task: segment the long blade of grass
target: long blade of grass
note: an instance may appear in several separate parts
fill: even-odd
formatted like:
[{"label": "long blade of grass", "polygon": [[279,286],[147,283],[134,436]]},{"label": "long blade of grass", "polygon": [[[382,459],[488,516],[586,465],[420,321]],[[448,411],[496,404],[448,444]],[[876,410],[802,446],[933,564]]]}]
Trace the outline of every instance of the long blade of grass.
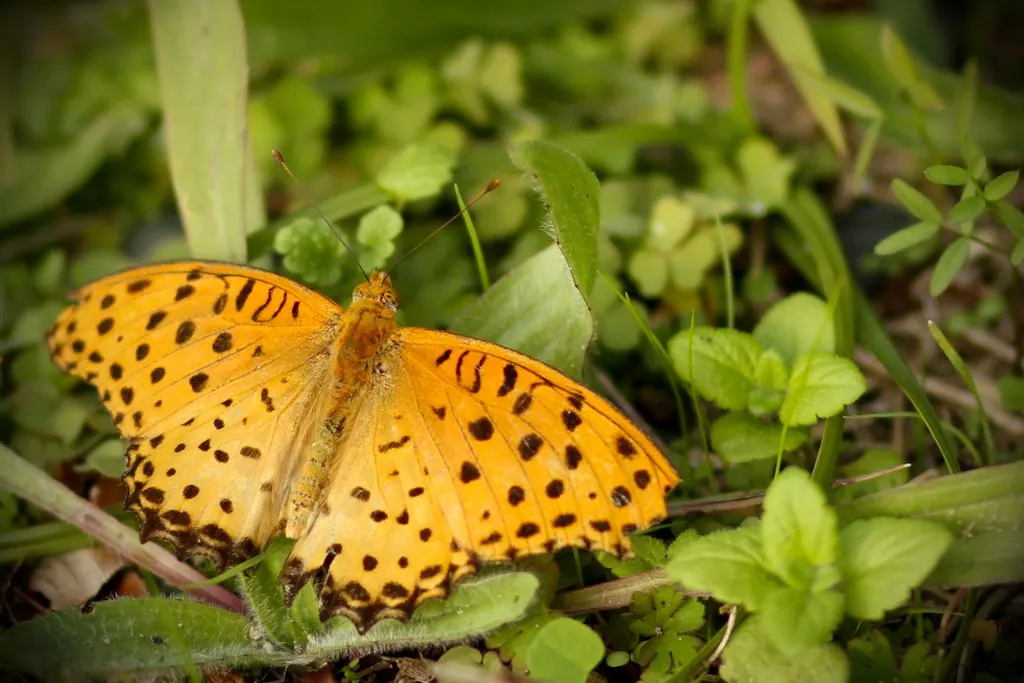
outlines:
[{"label": "long blade of grass", "polygon": [[248,73],[245,29],[237,0],[150,0],[148,5],[162,101],[171,173],[179,208],[190,249],[194,257],[242,262],[246,260],[246,234],[264,224],[264,216],[254,164],[250,157],[247,126],[247,99]]}]

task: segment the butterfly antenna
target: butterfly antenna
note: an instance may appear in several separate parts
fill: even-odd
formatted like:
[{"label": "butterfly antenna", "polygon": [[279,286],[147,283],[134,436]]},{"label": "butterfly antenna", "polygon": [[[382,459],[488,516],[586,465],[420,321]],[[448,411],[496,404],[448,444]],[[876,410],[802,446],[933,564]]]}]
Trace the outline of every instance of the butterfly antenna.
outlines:
[{"label": "butterfly antenna", "polygon": [[[329,227],[345,248],[353,258],[366,281],[370,280],[369,276],[360,263],[357,255],[344,238],[341,232],[327,217],[315,202],[312,205],[321,218]],[[301,184],[292,172],[285,161],[281,152],[275,149],[271,151],[274,159],[285,171],[296,184],[301,187]]]},{"label": "butterfly antenna", "polygon": [[415,252],[434,237],[441,231],[469,210],[474,205],[486,195],[495,190],[500,186],[500,179],[495,178],[489,182],[487,186],[478,194],[456,214],[435,229],[426,237],[394,263],[389,270],[389,273],[394,272],[398,265],[406,260]]}]

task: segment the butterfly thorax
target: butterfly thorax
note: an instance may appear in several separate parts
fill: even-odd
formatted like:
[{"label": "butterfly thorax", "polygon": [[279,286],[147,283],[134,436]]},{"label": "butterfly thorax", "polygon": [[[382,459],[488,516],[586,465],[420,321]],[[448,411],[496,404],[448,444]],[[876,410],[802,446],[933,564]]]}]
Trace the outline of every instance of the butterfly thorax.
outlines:
[{"label": "butterfly thorax", "polygon": [[345,426],[363,391],[368,384],[375,364],[385,343],[396,330],[397,297],[386,272],[375,272],[368,281],[355,288],[351,306],[345,311],[333,353],[333,384],[322,400],[313,439],[302,459],[304,464],[288,501],[285,534],[292,539],[303,535],[318,513],[321,494],[326,487],[333,459],[345,434]]}]

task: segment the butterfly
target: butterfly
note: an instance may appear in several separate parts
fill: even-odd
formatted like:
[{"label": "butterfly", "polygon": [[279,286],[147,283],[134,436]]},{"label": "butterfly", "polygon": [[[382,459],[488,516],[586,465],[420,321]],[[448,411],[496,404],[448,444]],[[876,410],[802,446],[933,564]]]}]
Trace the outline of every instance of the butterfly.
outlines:
[{"label": "butterfly", "polygon": [[123,477],[127,508],[138,516],[140,540],[166,540],[180,557],[205,556],[222,568],[256,555],[278,534],[296,540],[279,578],[288,602],[310,580],[318,591],[322,619],[344,614],[363,633],[383,618],[405,619],[425,600],[447,596],[453,583],[476,571],[481,562],[500,562],[568,547],[599,549],[623,556],[631,552],[629,535],[665,518],[665,496],[681,479],[650,439],[602,397],[540,361],[487,341],[435,330],[396,326],[398,297],[387,272],[376,271],[356,287],[349,308],[280,275],[247,266],[189,260],[139,267],[102,278],[78,290],[47,334],[52,357],[62,369],[94,385],[120,432],[129,440]]}]

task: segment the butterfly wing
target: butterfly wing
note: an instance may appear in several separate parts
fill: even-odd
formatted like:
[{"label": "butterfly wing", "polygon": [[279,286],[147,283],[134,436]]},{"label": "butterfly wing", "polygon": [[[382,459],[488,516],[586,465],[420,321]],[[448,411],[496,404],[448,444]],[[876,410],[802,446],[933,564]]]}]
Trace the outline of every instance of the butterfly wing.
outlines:
[{"label": "butterfly wing", "polygon": [[201,262],[182,262],[131,269],[93,282],[72,295],[79,302],[63,311],[47,336],[52,356],[61,368],[94,384],[122,434],[130,439],[123,481],[127,489],[126,507],[138,515],[142,541],[153,538],[169,541],[181,556],[202,554],[221,564],[257,553],[276,529],[294,458],[287,457],[308,439],[318,390],[328,382],[330,349],[342,310],[336,303],[283,277],[246,266]]},{"label": "butterfly wing", "polygon": [[364,630],[384,617],[406,618],[425,599],[447,595],[451,582],[474,571],[479,561],[507,560],[569,546],[601,549],[621,555],[630,552],[629,534],[665,518],[665,495],[680,479],[652,441],[603,398],[539,361],[488,342],[425,329],[401,328],[383,357],[377,381],[371,382],[359,406],[326,494],[332,516],[320,516],[294,548],[283,580],[291,590],[312,577],[321,584],[324,614],[343,613]]}]

